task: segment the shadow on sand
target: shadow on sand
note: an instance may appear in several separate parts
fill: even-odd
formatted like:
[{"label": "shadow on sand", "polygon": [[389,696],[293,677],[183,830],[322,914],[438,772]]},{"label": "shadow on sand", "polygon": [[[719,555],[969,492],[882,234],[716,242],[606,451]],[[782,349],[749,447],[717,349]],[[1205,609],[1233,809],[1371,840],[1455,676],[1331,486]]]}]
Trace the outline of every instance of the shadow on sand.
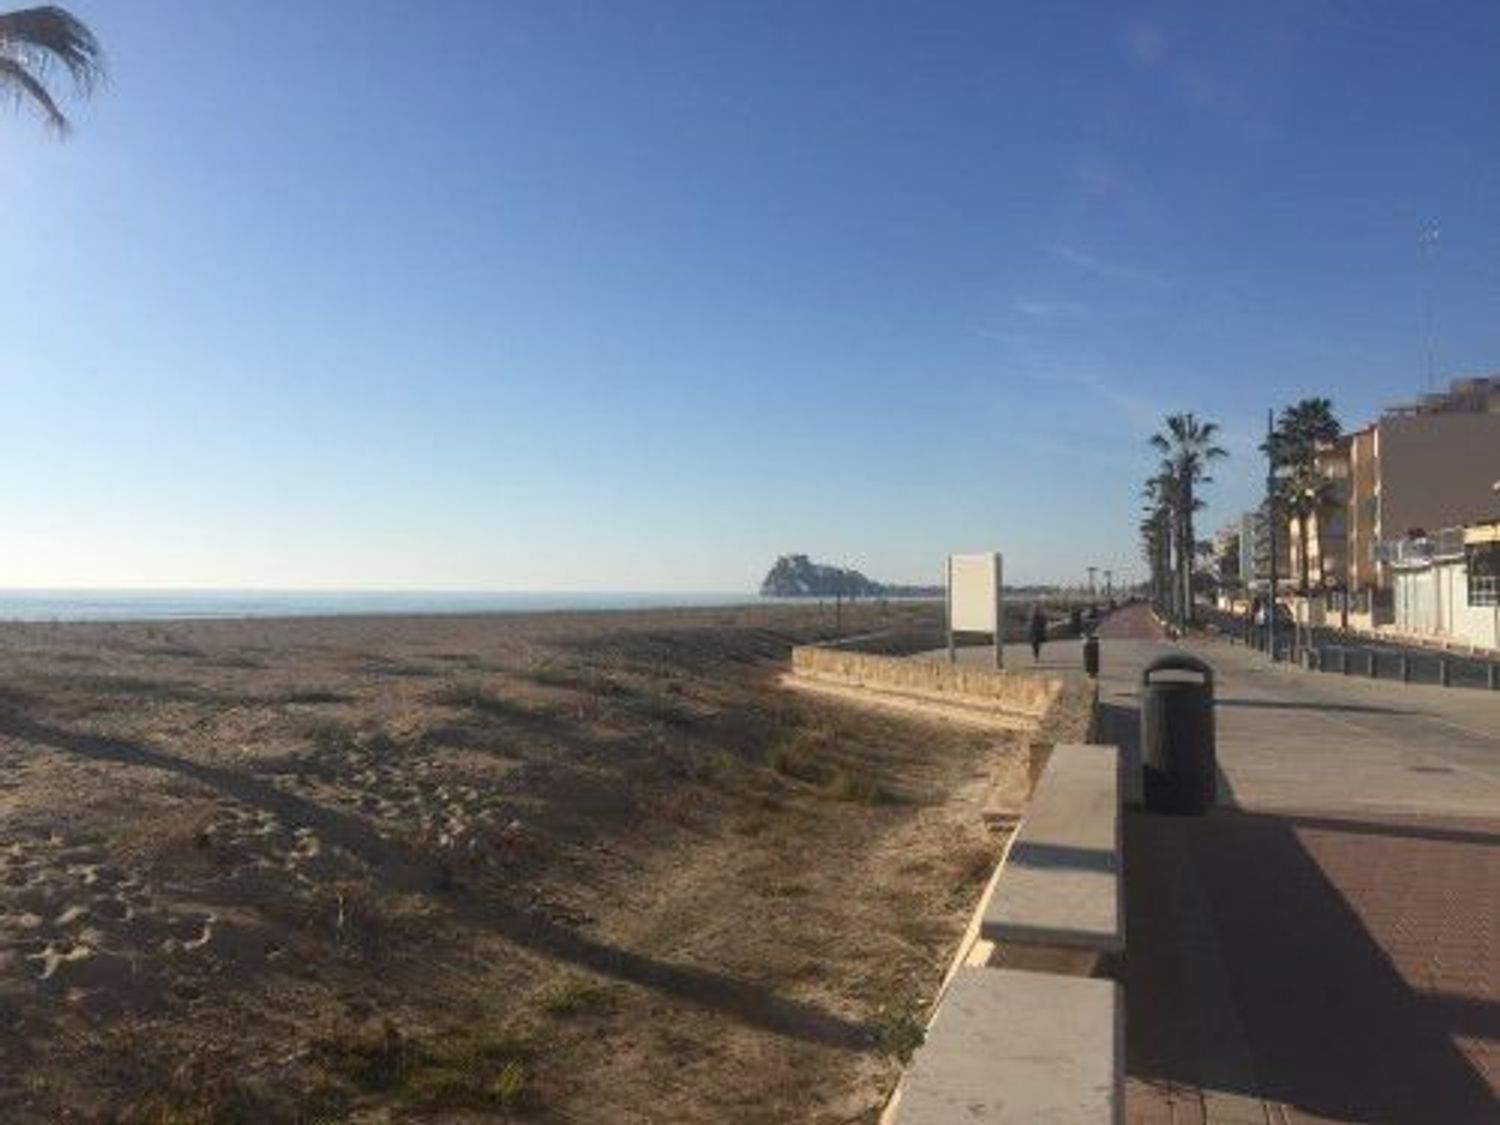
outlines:
[{"label": "shadow on sand", "polygon": [[250,806],[270,812],[290,826],[308,828],[367,863],[388,890],[423,895],[465,924],[485,928],[530,951],[673,996],[782,1036],[847,1050],[873,1050],[877,1037],[876,1029],[709,969],[668,962],[608,944],[539,915],[459,890],[440,891],[433,862],[380,836],[361,819],[311,802],[247,774],[178,758],[139,743],[96,736],[39,722],[13,714],[0,714],[0,734],[95,761],[164,771],[199,783]]}]

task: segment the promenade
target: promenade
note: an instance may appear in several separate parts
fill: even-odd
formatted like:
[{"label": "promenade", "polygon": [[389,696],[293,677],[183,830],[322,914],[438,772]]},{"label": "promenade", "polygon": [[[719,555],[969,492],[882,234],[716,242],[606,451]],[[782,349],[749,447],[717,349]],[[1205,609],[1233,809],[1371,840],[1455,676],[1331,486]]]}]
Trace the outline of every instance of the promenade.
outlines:
[{"label": "promenade", "polygon": [[1225,643],[1167,644],[1143,608],[1131,608],[1105,623],[1100,691],[1102,739],[1128,744],[1138,737],[1137,685],[1144,662],[1171,647],[1194,650],[1217,670],[1217,718],[1222,808],[1206,819],[1131,815],[1126,826],[1128,1120],[1133,1123],[1480,1122],[1500,1119],[1500,695],[1356,680],[1271,666],[1258,654]]},{"label": "promenade", "polygon": [[[1100,740],[1128,746],[1138,741],[1140,669],[1157,654],[1186,648],[1216,668],[1220,809],[1200,819],[1130,813],[1125,825],[1127,1121],[1135,1125],[1302,1125],[1313,1122],[1500,1123],[1500,693],[1370,681],[1270,665],[1261,654],[1223,642],[1167,642],[1143,606],[1110,617],[1101,629]],[[1050,641],[1039,667],[1080,669],[1079,641]],[[1008,669],[1034,667],[1029,648],[1014,644],[1005,650]],[[962,659],[986,661],[988,650],[972,649]]]}]

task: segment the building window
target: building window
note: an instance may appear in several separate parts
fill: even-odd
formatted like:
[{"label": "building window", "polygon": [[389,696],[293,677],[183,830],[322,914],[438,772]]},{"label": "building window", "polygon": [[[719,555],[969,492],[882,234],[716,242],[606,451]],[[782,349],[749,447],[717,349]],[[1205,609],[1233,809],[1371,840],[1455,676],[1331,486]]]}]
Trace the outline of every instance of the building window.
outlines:
[{"label": "building window", "polygon": [[1466,549],[1466,567],[1468,579],[1468,604],[1472,607],[1500,606],[1500,542],[1470,544]]}]

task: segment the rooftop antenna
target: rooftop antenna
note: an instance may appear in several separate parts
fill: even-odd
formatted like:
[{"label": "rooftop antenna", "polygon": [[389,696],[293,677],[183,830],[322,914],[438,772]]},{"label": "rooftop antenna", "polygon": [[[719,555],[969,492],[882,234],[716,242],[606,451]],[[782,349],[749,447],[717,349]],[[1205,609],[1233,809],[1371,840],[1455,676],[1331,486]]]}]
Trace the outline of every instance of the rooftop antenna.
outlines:
[{"label": "rooftop antenna", "polygon": [[1435,391],[1435,329],[1434,306],[1437,255],[1439,244],[1440,232],[1436,223],[1429,223],[1422,232],[1421,243],[1426,264],[1425,309],[1425,334],[1427,378],[1426,388],[1429,395]]}]

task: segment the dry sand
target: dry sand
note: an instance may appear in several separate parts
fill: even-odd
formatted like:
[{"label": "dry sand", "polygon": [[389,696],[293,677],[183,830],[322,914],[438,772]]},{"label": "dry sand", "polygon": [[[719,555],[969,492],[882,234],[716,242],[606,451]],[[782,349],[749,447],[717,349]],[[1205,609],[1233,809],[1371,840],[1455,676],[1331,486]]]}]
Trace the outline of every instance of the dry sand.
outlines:
[{"label": "dry sand", "polygon": [[[1002,840],[986,833],[978,816],[986,778],[1017,737],[873,714],[779,688],[789,646],[827,625],[815,608],[756,607],[713,612],[0,626],[0,1121],[493,1121],[874,1121]],[[849,610],[855,629],[921,618],[927,609]]]}]

